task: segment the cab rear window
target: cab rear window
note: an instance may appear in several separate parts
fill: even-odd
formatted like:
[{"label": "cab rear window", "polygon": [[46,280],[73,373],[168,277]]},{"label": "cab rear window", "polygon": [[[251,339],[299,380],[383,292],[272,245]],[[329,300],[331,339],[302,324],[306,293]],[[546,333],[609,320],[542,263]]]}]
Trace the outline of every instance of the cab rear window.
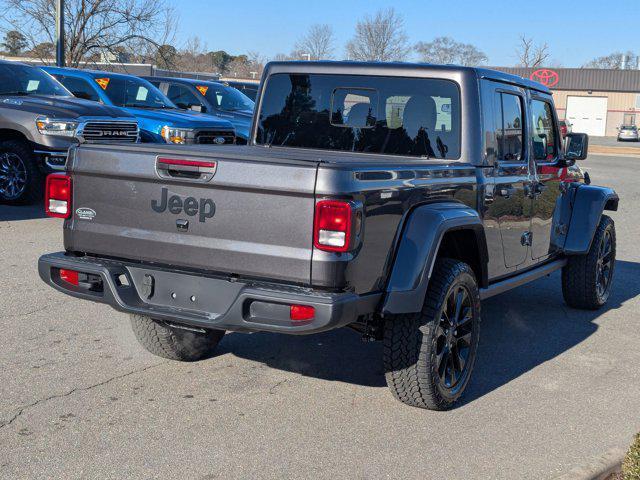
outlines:
[{"label": "cab rear window", "polygon": [[435,158],[456,159],[460,157],[460,93],[456,83],[442,79],[422,79],[397,77],[311,74],[276,74],[269,77],[258,118],[257,143],[281,146]]}]

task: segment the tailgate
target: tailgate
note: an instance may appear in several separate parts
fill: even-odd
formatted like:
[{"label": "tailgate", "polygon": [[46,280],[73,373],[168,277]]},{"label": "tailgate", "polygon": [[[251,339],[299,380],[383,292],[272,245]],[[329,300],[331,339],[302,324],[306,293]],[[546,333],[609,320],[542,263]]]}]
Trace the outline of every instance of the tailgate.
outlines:
[{"label": "tailgate", "polygon": [[241,147],[222,148],[219,155],[216,149],[198,151],[167,147],[130,146],[126,150],[110,146],[84,146],[77,149],[70,163],[73,186],[73,215],[65,227],[65,248],[69,250],[136,260],[307,284],[310,280],[315,183],[317,162],[282,159],[272,161],[268,158],[257,159],[242,153],[249,151]]}]

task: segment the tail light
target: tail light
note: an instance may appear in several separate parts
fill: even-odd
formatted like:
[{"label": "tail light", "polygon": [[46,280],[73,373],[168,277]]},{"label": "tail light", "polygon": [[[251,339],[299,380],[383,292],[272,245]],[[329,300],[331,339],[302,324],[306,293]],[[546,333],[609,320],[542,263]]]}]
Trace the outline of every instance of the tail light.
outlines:
[{"label": "tail light", "polygon": [[79,286],[79,272],[77,271],[65,269],[60,269],[59,273],[60,279],[66,282],[75,286]]},{"label": "tail light", "polygon": [[68,218],[71,216],[72,207],[71,204],[71,178],[63,174],[49,174],[46,180],[45,210],[47,215],[51,217]]},{"label": "tail light", "polygon": [[312,320],[315,316],[315,308],[311,306],[303,305],[290,305],[290,320],[295,322]]},{"label": "tail light", "polygon": [[323,200],[316,203],[314,229],[314,246],[320,250],[338,252],[345,252],[349,249],[351,238],[351,230],[352,208],[350,203],[345,201]]}]

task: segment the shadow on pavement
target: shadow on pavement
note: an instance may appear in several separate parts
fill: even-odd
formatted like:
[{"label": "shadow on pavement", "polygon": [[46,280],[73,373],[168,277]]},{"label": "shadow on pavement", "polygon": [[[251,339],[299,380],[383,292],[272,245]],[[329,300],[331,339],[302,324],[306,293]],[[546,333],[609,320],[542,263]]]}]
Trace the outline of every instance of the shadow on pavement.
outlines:
[{"label": "shadow on pavement", "polygon": [[40,203],[33,205],[29,205],[11,206],[0,203],[0,221],[16,221],[34,219],[45,218],[44,205]]},{"label": "shadow on pavement", "polygon": [[[464,403],[468,403],[492,391],[577,345],[594,333],[598,327],[593,321],[609,310],[620,308],[624,302],[640,294],[640,262],[617,261],[612,294],[606,306],[599,311],[583,311],[569,308],[563,303],[559,273],[483,302],[483,319],[480,338],[480,348],[473,376],[464,398]],[[239,357],[263,363],[270,367],[320,379],[377,387],[385,386],[381,343],[362,343],[359,334],[347,328],[310,336],[292,336],[268,333],[243,334],[233,333],[227,335],[220,346],[219,354],[230,353]]]}]

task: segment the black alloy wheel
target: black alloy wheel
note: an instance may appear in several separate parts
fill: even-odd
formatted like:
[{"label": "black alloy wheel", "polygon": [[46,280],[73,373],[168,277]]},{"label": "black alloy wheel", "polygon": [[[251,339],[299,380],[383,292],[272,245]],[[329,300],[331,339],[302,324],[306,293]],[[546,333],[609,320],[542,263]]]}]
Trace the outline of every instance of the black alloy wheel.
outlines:
[{"label": "black alloy wheel", "polygon": [[452,285],[445,302],[436,332],[436,369],[439,379],[440,387],[454,393],[459,385],[463,383],[468,373],[469,359],[471,351],[475,322],[473,322],[473,308],[470,293],[465,285],[461,284]]},{"label": "black alloy wheel", "polygon": [[609,294],[613,270],[613,240],[610,230],[605,230],[600,243],[598,253],[596,277],[596,285],[597,293],[601,298],[606,300]]},{"label": "black alloy wheel", "polygon": [[12,201],[20,198],[23,194],[26,188],[28,180],[28,175],[27,168],[22,158],[13,152],[0,153],[0,196],[6,200]]}]

